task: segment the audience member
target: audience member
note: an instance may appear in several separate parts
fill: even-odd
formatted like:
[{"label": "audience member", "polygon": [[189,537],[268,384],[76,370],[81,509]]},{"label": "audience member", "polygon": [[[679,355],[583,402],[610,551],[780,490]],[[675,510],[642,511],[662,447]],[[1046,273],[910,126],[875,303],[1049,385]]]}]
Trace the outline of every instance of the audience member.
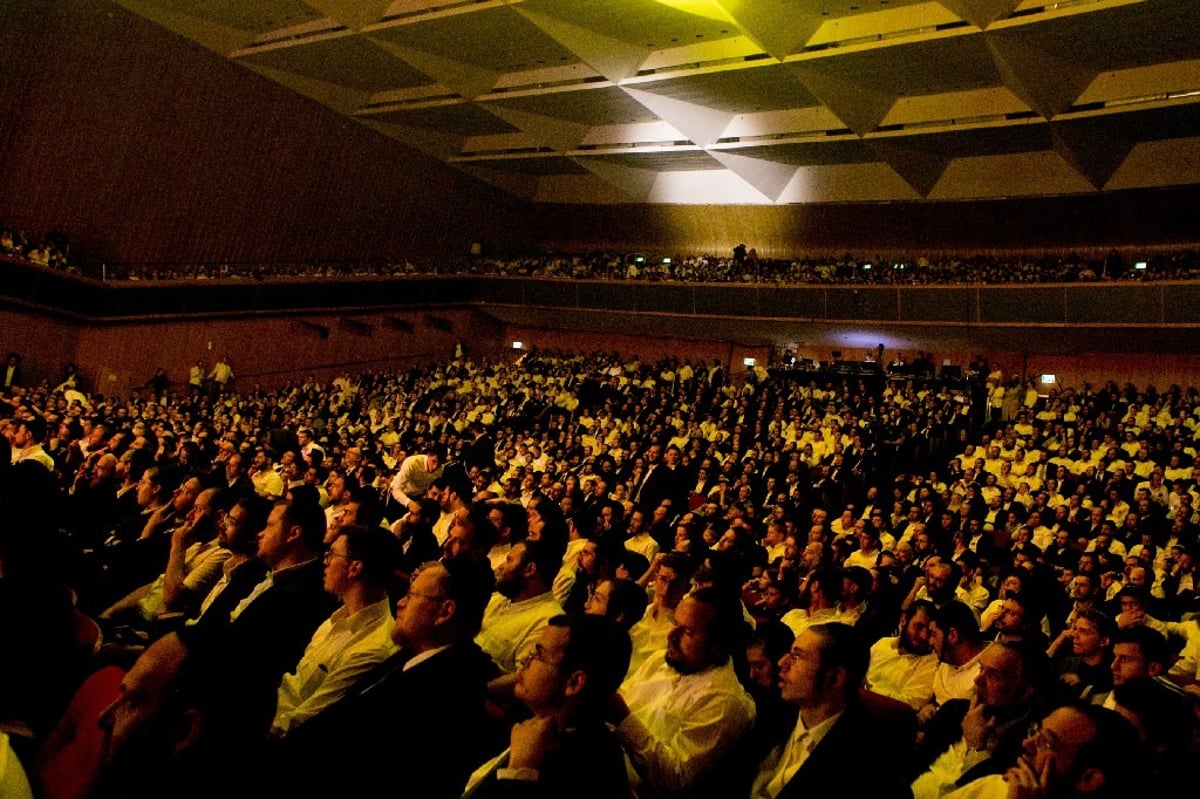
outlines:
[{"label": "audience member", "polygon": [[[983,686],[989,656],[955,612],[970,601],[1002,651],[1036,643],[1051,626],[1081,632],[1070,655],[1104,687],[1085,619],[1105,600],[1120,603],[1119,626],[1188,635],[1197,531],[1192,504],[1171,497],[1192,492],[1200,476],[1184,461],[1184,446],[1200,399],[1178,387],[1053,388],[1046,397],[1004,380],[1005,398],[1021,398],[1015,412],[1000,405],[994,423],[973,388],[1003,368],[978,358],[961,385],[937,380],[854,385],[852,380],[756,370],[729,378],[718,364],[534,351],[513,362],[457,361],[395,373],[366,374],[324,385],[310,378],[272,389],[156,401],[85,396],[87,407],[48,386],[2,392],[13,419],[45,418],[52,433],[42,444],[62,473],[0,457],[0,467],[45,471],[65,514],[46,541],[63,546],[74,569],[57,574],[53,555],[41,580],[74,589],[81,607],[98,611],[115,600],[106,576],[96,565],[145,566],[139,586],[161,581],[163,601],[178,590],[188,622],[178,643],[212,663],[237,650],[241,674],[272,697],[334,606],[319,582],[320,555],[333,544],[331,568],[352,562],[340,559],[343,525],[379,526],[384,496],[406,559],[400,573],[414,581],[431,560],[494,559],[502,582],[532,600],[561,576],[570,602],[632,628],[631,675],[660,655],[664,677],[689,678],[665,664],[668,653],[687,650],[676,614],[697,563],[696,585],[732,602],[755,569],[768,577],[747,600],[760,621],[780,616],[802,635],[819,622],[852,622],[869,645],[903,641],[915,618],[928,625],[934,674],[917,761],[928,767],[954,746],[965,725],[988,753],[986,768],[1001,774],[999,744],[1019,703]],[[313,523],[265,521],[242,501],[210,533],[188,523],[213,503],[204,487],[264,483],[264,469],[286,485],[292,508],[316,507]],[[679,477],[683,494],[648,505],[651,522],[633,527],[669,553],[651,562],[621,545],[635,494],[656,493]],[[642,789],[695,775],[672,776],[672,737],[658,729],[641,757]],[[409,458],[447,476],[432,492],[432,479],[400,506],[393,490]],[[861,524],[870,568],[855,567],[848,536],[831,548],[827,520],[847,516],[850,531]],[[589,531],[622,555],[609,576],[583,569]],[[1149,658],[1160,675],[1195,682],[1195,645],[1188,643],[1177,674],[1166,654]],[[936,785],[949,789],[976,765],[965,750]],[[240,461],[266,445],[279,454],[280,470],[260,458],[245,482]],[[203,551],[227,559],[204,581],[188,584]],[[305,546],[275,545],[296,530],[318,528],[326,535]],[[1152,617],[1140,609],[1124,584],[1156,593]],[[1131,654],[1119,649],[1110,671],[1148,676],[1153,668],[1129,668]],[[1153,501],[1153,472],[1170,459],[1173,474]],[[464,463],[470,447],[489,447],[492,466]],[[922,453],[901,442],[906,429],[929,437]],[[745,677],[741,641],[728,648],[735,672]],[[277,590],[301,582],[303,598],[286,604]],[[723,755],[733,770],[745,753],[734,739]],[[1031,544],[1014,553],[1008,542],[1030,525]],[[501,746],[461,764],[459,793],[469,771]],[[725,768],[708,771],[702,787],[726,785]],[[319,721],[324,711],[289,730],[276,747]],[[978,668],[977,698],[975,711],[963,688]],[[647,607],[644,593],[625,577],[641,577],[654,597]],[[432,524],[442,516],[446,542],[439,549]],[[1126,563],[1104,564],[1122,545],[1129,550]],[[777,592],[775,611],[751,602]],[[1054,547],[1063,532],[1076,561]],[[318,507],[322,486],[330,497],[329,515]],[[901,597],[909,610],[895,638]],[[37,505],[58,517],[56,498]],[[770,580],[772,558],[786,579]],[[6,436],[15,437],[21,425],[5,422]],[[1010,679],[991,663],[993,682]],[[923,476],[941,462],[950,472]],[[926,597],[941,611],[921,612]],[[492,602],[518,605],[501,592]],[[1065,636],[1055,653],[1067,658]]]},{"label": "audience member", "polygon": [[395,538],[384,529],[343,526],[325,554],[324,589],[341,600],[342,606],[317,629],[294,670],[282,676],[270,734],[280,737],[336,702],[360,677],[387,658],[393,651],[390,635],[394,622],[389,603],[388,590],[392,582],[396,548]]},{"label": "audience member", "polygon": [[665,650],[651,655],[626,678],[609,716],[641,782],[651,791],[673,795],[686,794],[711,774],[753,725],[755,708],[752,699],[740,683],[733,667],[733,653],[742,647],[744,623],[739,602],[715,589],[704,589],[685,596],[674,610],[674,622]]},{"label": "audience member", "polygon": [[514,695],[533,715],[511,727],[508,749],[478,768],[468,781],[463,795],[481,799],[492,796],[562,797],[566,796],[605,799],[630,795],[623,750],[615,734],[605,725],[605,716],[628,667],[631,645],[627,634],[609,618],[593,615],[558,615],[549,620],[532,652],[522,661],[514,687]]},{"label": "audience member", "polygon": [[[903,749],[885,738],[885,727],[874,722],[862,704],[859,693],[870,659],[867,642],[850,626],[836,622],[810,626],[800,633],[779,663],[782,700],[799,707],[799,714],[792,734],[763,761],[750,793],[752,799],[772,799],[809,796],[849,795],[900,798],[910,795],[896,769]],[[862,751],[873,753],[870,768],[847,769],[846,765],[857,761]]]}]

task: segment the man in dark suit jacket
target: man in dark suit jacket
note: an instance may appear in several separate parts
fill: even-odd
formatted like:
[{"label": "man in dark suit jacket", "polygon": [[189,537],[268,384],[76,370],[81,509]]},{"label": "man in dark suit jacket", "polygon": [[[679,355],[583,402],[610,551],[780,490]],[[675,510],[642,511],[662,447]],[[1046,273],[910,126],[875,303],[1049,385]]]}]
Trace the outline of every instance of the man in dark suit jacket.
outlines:
[{"label": "man in dark suit jacket", "polygon": [[669,446],[664,454],[661,445],[653,444],[648,449],[646,455],[648,473],[639,487],[631,487],[634,502],[651,510],[669,500],[671,507],[671,519],[683,512],[686,507],[689,476],[679,465],[680,452],[677,446]]},{"label": "man in dark suit jacket", "polygon": [[[994,641],[979,655],[980,673],[975,679],[975,696],[970,700],[954,699],[943,704],[925,726],[923,740],[906,760],[904,767],[918,793],[947,792],[988,774],[1002,773],[1011,766],[1019,755],[1028,725],[1038,717],[1036,699],[1051,692],[1043,690],[1050,669],[1044,643],[1029,638],[1010,642]],[[951,785],[943,782],[953,776]]]},{"label": "man in dark suit jacket", "polygon": [[[790,651],[781,659],[779,679],[783,700],[799,706],[800,714],[794,731],[785,744],[775,749],[763,762],[749,796],[788,799],[795,797],[859,796],[892,799],[912,796],[896,766],[907,749],[888,739],[891,726],[875,716],[863,706],[859,693],[870,661],[869,643],[859,632],[841,622],[810,626],[796,638]],[[871,752],[872,760],[869,767],[863,767],[862,752]]]},{"label": "man in dark suit jacket", "polygon": [[195,626],[183,630],[181,634],[189,646],[212,647],[222,652],[236,653],[244,678],[263,691],[276,692],[281,676],[297,664],[316,628],[338,607],[336,598],[324,590],[321,554],[326,527],[324,511],[314,502],[302,500],[277,504],[270,513],[266,526],[258,535],[258,556],[268,569],[266,576],[226,613],[205,613]]},{"label": "man in dark suit jacket", "polygon": [[[392,638],[400,650],[359,680],[342,700],[270,744],[267,759],[271,791],[277,795],[363,795],[378,788],[379,764],[394,763],[388,773],[407,776],[394,786],[395,793],[436,799],[459,796],[472,769],[502,744],[499,730],[486,714],[486,683],[499,674],[493,662],[474,642],[495,583],[487,560],[459,557],[421,568],[398,605]],[[319,763],[343,764],[337,768],[312,768]]]},{"label": "man in dark suit jacket", "polygon": [[464,446],[462,457],[466,469],[473,467],[495,471],[497,467],[495,454],[496,444],[495,440],[488,432],[482,422],[477,421],[472,423],[470,429],[473,437],[471,441]]},{"label": "man in dark suit jacket", "polygon": [[0,387],[9,388],[22,385],[23,379],[23,373],[20,366],[21,356],[16,353],[9,353],[7,359],[5,366],[0,371]]},{"label": "man in dark suit jacket", "polygon": [[538,646],[517,674],[513,693],[534,716],[512,727],[509,747],[474,771],[462,796],[474,799],[554,799],[569,796],[579,799],[611,799],[630,795],[624,755],[618,738],[604,725],[607,709],[628,668],[632,646],[629,636],[618,624],[602,615],[570,615],[553,616],[542,633]]}]

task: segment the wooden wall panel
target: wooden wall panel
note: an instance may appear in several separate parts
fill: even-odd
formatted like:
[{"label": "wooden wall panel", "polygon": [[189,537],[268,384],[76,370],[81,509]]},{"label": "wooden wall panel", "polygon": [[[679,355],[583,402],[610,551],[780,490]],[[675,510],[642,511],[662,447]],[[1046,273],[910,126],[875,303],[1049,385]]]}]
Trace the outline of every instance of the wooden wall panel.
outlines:
[{"label": "wooden wall panel", "polygon": [[[770,362],[771,346],[755,343],[556,329],[542,326],[508,324],[471,310],[437,310],[436,316],[452,324],[449,332],[432,326],[429,313],[416,312],[343,316],[329,314],[167,323],[145,323],[90,326],[16,310],[0,309],[0,350],[22,353],[27,381],[56,383],[66,362],[75,361],[89,387],[118,397],[144,382],[160,364],[175,381],[185,381],[188,367],[199,357],[211,365],[216,355],[227,354],[243,386],[270,386],[310,374],[322,380],[364,370],[406,367],[448,359],[460,340],[470,358],[508,357],[513,339],[541,349],[615,352],[649,361],[671,356],[707,363],[717,358],[738,373],[744,356]],[[973,349],[945,347],[932,352],[936,364],[966,365],[981,352],[1007,374],[1056,374],[1060,386],[1102,385],[1107,379],[1162,388],[1171,384],[1200,387],[1200,355],[1127,353],[1027,354],[1017,349],[1023,338],[1014,334],[1013,348]],[[822,341],[797,342],[797,355],[828,362],[836,348],[845,361],[862,361],[873,349],[837,332],[848,327],[830,325]],[[922,336],[914,336],[910,346],[897,344],[884,355],[888,362],[899,352],[911,361],[921,347],[928,347]],[[412,332],[397,330],[385,321],[390,316],[410,323]],[[965,342],[972,340],[969,329],[961,328],[954,334]],[[361,334],[360,323],[371,329],[370,337]],[[318,328],[327,328],[328,338],[321,338]]]},{"label": "wooden wall panel", "polygon": [[[0,357],[14,351],[22,356],[22,368],[27,386],[49,380],[53,386],[59,383],[65,364],[77,360],[76,355],[80,337],[80,330],[76,325],[32,312],[14,309],[0,308]],[[80,374],[90,383],[95,379],[95,375],[81,368]]]},{"label": "wooden wall panel", "polygon": [[[14,350],[25,355],[27,380],[56,382],[63,364],[74,359],[91,388],[119,397],[142,384],[162,365],[174,382],[185,382],[189,367],[199,358],[210,368],[218,356],[228,357],[240,387],[276,386],[290,379],[311,375],[323,381],[341,374],[393,368],[404,369],[415,365],[450,360],[456,342],[461,341],[468,353],[481,357],[493,356],[500,350],[504,332],[492,319],[468,310],[438,310],[435,316],[450,323],[449,331],[434,326],[427,312],[342,316],[331,314],[237,319],[86,326],[16,312],[0,311],[5,351]],[[412,325],[412,331],[400,330],[384,321],[389,317],[402,319]]]},{"label": "wooden wall panel", "polygon": [[424,254],[466,254],[474,241],[489,251],[522,246],[526,230],[516,215],[522,202],[344,117],[104,0],[16,0],[0,29],[0,100],[6,111],[0,130],[0,218],[40,237],[56,226],[70,234],[76,255],[110,261],[270,261],[412,257]]},{"label": "wooden wall panel", "polygon": [[1081,386],[1085,381],[1095,387],[1103,386],[1107,380],[1114,379],[1120,384],[1129,382],[1140,388],[1150,384],[1161,390],[1173,384],[1200,387],[1200,355],[1158,354],[1133,356],[1096,353],[1083,353],[1076,356],[1029,356],[1027,371],[1029,375],[1054,374],[1060,386]]}]

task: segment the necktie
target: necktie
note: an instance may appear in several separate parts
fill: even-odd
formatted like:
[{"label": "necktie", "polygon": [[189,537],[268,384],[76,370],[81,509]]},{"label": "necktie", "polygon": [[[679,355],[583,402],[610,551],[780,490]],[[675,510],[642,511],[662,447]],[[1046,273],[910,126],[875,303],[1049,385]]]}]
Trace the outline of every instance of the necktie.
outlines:
[{"label": "necktie", "polygon": [[780,763],[774,777],[767,783],[767,795],[773,798],[779,794],[807,759],[809,752],[809,734],[806,729],[790,739],[781,757]]}]

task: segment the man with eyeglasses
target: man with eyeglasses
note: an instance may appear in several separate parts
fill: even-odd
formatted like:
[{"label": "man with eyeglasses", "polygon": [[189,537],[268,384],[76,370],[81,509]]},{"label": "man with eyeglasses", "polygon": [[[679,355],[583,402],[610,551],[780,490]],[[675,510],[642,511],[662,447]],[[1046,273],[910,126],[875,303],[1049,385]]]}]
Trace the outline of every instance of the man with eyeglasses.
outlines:
[{"label": "man with eyeglasses", "polygon": [[265,564],[257,558],[257,534],[265,525],[271,509],[271,502],[261,497],[246,497],[238,500],[223,516],[217,525],[216,541],[220,548],[228,552],[230,556],[223,562],[220,576],[201,602],[195,614],[186,623],[193,624],[206,613],[215,608],[214,613],[228,613],[232,606],[254,586],[260,582],[265,573]]},{"label": "man with eyeglasses", "polygon": [[387,594],[396,560],[397,541],[387,529],[343,526],[325,554],[324,589],[342,600],[342,606],[317,629],[295,669],[284,675],[279,686],[276,711],[269,734],[281,737],[332,704],[362,676],[387,658],[394,649],[389,635],[394,623]]},{"label": "man with eyeglasses", "polygon": [[943,704],[925,726],[923,738],[905,764],[915,799],[938,799],[945,793],[987,774],[999,773],[1010,766],[1019,754],[1024,730],[1035,716],[1034,703],[1049,678],[1050,668],[1044,645],[1023,639],[1009,642],[995,641],[980,653],[974,694],[970,700],[954,699]]},{"label": "man with eyeglasses", "polygon": [[[352,796],[378,793],[380,776],[377,767],[388,763],[392,774],[403,773],[422,798],[446,799],[459,796],[473,768],[503,746],[499,733],[486,714],[487,683],[498,674],[495,664],[474,642],[495,582],[487,560],[463,557],[425,564],[417,571],[405,596],[398,602],[391,637],[397,652],[359,679],[342,698],[270,746],[267,759],[269,773],[280,778],[270,786],[273,796]],[[332,768],[311,768],[314,763],[334,764]]]},{"label": "man with eyeglasses", "polygon": [[1145,779],[1145,774],[1137,775],[1143,764],[1142,747],[1133,725],[1119,713],[1092,705],[1073,704],[1059,707],[1028,728],[1015,764],[1002,774],[986,775],[946,795],[945,799],[1096,799],[1126,795]]},{"label": "man with eyeglasses", "polygon": [[552,617],[530,655],[523,659],[514,684],[514,694],[533,716],[512,726],[508,748],[473,772],[462,796],[477,799],[496,797],[574,797],[578,799],[611,799],[630,795],[624,757],[619,741],[604,723],[605,712],[627,670],[631,647],[628,635],[614,622],[604,616],[567,614]]}]

